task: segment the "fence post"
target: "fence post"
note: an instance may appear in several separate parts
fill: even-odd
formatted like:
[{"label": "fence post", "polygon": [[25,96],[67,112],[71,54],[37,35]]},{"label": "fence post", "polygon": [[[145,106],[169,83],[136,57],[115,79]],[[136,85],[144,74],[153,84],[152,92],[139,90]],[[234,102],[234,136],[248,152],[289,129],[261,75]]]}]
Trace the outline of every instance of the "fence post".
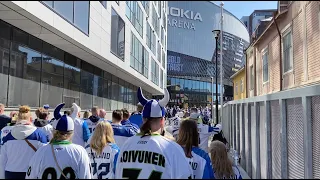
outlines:
[{"label": "fence post", "polygon": [[240,112],[241,103],[239,106],[237,103],[236,107],[237,111],[236,110],[237,114],[237,121],[236,123],[237,129],[236,133],[237,132],[236,136],[237,138],[237,150],[239,156],[240,154],[240,146],[241,148],[240,143],[240,116],[241,118],[240,114],[241,110]]},{"label": "fence post", "polygon": [[240,107],[241,108],[240,113],[241,111],[241,135],[242,133],[241,138],[242,136],[241,141],[242,146],[241,157],[242,167],[245,168],[246,166],[246,156],[245,149],[246,151],[245,140],[246,140],[245,131],[246,127],[245,129],[246,122],[245,124],[245,116],[244,109],[245,105],[243,102]]},{"label": "fence post", "polygon": [[265,101],[265,108],[266,120],[265,124],[266,130],[266,136],[267,160],[267,168],[266,166],[267,177],[268,179],[272,179],[272,160],[271,155],[272,155],[271,138],[271,114],[270,101]]},{"label": "fence post", "polygon": [[260,154],[260,106],[259,102],[255,102],[254,104],[255,108],[254,107],[256,118],[255,117],[256,123],[256,132],[255,130],[256,136],[256,158],[257,156],[256,163],[257,167],[256,168],[256,178],[259,179],[261,178],[261,171]]},{"label": "fence post", "polygon": [[308,179],[312,179],[313,177],[313,171],[312,152],[312,131],[311,106],[311,97],[302,96],[303,116],[303,128],[304,146],[304,159],[305,167],[304,172],[305,170],[304,177],[304,178]]},{"label": "fence post", "polygon": [[279,100],[280,110],[281,130],[281,168],[281,178],[283,179],[287,179],[288,177],[288,154],[287,149],[288,151],[287,144],[287,126],[286,105],[286,101],[285,99],[281,99]]},{"label": "fence post", "polygon": [[246,164],[247,166],[247,172],[250,177],[252,177],[252,150],[251,146],[252,148],[251,139],[251,104],[249,103],[247,103],[247,119],[246,119],[248,126],[246,127],[248,127],[247,131],[248,137],[247,136],[248,144],[248,155],[247,160],[248,158],[248,163]]}]

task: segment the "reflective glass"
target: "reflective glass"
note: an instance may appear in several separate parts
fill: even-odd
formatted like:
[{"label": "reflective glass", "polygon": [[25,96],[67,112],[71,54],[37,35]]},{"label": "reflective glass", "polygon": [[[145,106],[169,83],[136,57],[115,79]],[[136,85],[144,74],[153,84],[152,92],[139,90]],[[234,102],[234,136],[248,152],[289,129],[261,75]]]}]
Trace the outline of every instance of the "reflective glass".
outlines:
[{"label": "reflective glass", "polygon": [[92,100],[93,88],[93,80],[94,76],[93,74],[83,70],[82,68],[81,73],[81,91],[80,95],[81,101],[81,106],[79,106],[83,109],[88,109],[92,108],[93,104]]},{"label": "reflective glass", "polygon": [[124,22],[118,14],[112,8],[111,26],[111,52],[115,55],[122,60],[124,60],[124,54],[125,44],[124,40],[125,36],[125,24]]},{"label": "reflective glass", "polygon": [[54,8],[56,11],[70,22],[73,22],[73,15],[74,11],[73,10],[73,5],[74,1],[54,1]]},{"label": "reflective glass", "polygon": [[[76,26],[77,27],[87,34],[89,33],[89,1],[74,1],[74,23]],[[102,1],[105,2],[107,1]]]}]

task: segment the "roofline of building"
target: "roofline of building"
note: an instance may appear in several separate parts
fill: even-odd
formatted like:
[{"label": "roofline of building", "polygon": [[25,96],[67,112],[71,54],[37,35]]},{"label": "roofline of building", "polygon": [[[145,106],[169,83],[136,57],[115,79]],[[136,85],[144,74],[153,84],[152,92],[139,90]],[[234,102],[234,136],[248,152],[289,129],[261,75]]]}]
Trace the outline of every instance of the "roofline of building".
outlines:
[{"label": "roofline of building", "polygon": [[259,43],[259,41],[270,28],[274,23],[277,18],[288,12],[288,9],[287,9],[282,12],[278,14],[277,14],[275,18],[273,18],[271,22],[263,32],[258,38],[258,39],[253,42],[252,45],[253,46],[255,46],[258,41]]},{"label": "roofline of building", "polygon": [[245,66],[242,67],[242,68],[238,70],[235,74],[230,77],[230,79],[232,79],[243,71],[245,70]]}]

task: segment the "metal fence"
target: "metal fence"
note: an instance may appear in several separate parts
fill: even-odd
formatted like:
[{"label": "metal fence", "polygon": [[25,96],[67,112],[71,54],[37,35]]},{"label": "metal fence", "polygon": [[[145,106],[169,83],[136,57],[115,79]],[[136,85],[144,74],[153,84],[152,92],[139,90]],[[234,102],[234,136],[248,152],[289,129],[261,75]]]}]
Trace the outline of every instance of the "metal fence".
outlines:
[{"label": "metal fence", "polygon": [[252,179],[262,178],[263,179],[274,179],[287,178],[291,179],[314,178],[320,178],[320,85],[319,85],[284,91],[276,93],[229,102],[224,105],[223,111],[222,124],[224,133],[230,144],[241,156],[241,165]]}]

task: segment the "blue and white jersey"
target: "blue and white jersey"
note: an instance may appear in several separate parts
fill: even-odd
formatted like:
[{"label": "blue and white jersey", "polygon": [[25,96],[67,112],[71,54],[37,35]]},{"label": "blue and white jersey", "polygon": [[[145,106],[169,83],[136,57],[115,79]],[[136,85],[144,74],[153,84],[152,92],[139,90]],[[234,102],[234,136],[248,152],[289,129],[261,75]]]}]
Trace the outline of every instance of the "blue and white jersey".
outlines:
[{"label": "blue and white jersey", "polygon": [[143,121],[142,114],[140,113],[135,113],[129,117],[130,122],[137,125],[137,127],[139,127],[140,128],[143,123]]},{"label": "blue and white jersey", "polygon": [[3,144],[2,140],[5,136],[9,134],[14,126],[5,126],[5,127],[1,129],[1,146]]},{"label": "blue and white jersey", "polygon": [[79,145],[83,147],[85,147],[85,143],[87,142],[90,137],[91,134],[89,128],[87,124],[84,120],[77,118],[75,118],[74,121],[74,133],[72,138],[72,142],[75,144]]},{"label": "blue and white jersey", "polygon": [[86,146],[86,150],[89,156],[91,165],[91,169],[92,178],[95,179],[114,179],[117,161],[120,151],[119,147],[116,144],[110,143],[104,147],[103,151],[100,155],[95,152],[89,145]]},{"label": "blue and white jersey", "polygon": [[11,130],[11,132],[3,138],[3,144],[1,148],[0,163],[1,163],[0,178],[5,178],[5,172],[11,176],[15,176],[15,173],[27,172],[29,163],[35,153],[35,151],[29,146],[25,140],[26,139],[37,149],[47,144],[47,136],[43,132],[32,125],[16,124]]},{"label": "blue and white jersey", "polygon": [[34,155],[31,160],[28,167],[26,175],[26,179],[65,179],[57,166],[52,153],[52,147],[53,145],[54,152],[59,165],[62,170],[66,176],[70,179],[90,179],[92,178],[90,170],[90,161],[87,153],[85,149],[81,146],[72,143],[68,141],[58,141],[56,142],[52,142],[52,145],[50,144],[40,148]]},{"label": "blue and white jersey", "polygon": [[136,133],[139,133],[140,132],[140,128],[135,124],[132,123],[128,120],[123,121],[125,120],[121,121],[121,123],[122,125],[131,129]]},{"label": "blue and white jersey", "polygon": [[136,133],[133,129],[128,127],[117,124],[115,124],[111,123],[114,133],[114,138],[115,142],[118,146],[120,149],[121,151],[121,148],[125,141],[130,137],[134,136]]},{"label": "blue and white jersey", "polygon": [[199,124],[198,122],[197,127],[198,125],[199,141],[199,147],[202,149],[206,152],[208,152],[208,144],[209,138],[211,135],[218,134],[221,130],[221,126],[212,127],[208,125],[204,124]]},{"label": "blue and white jersey", "polygon": [[190,165],[193,171],[193,179],[214,179],[214,175],[212,167],[210,158],[208,154],[203,150],[197,147],[193,147],[192,150],[192,158],[190,158],[186,157],[186,158]]},{"label": "blue and white jersey", "polygon": [[[106,121],[102,118],[98,119],[94,119],[95,121],[90,120],[92,119],[82,119],[87,123],[88,129],[89,127],[90,134],[93,134],[95,128],[98,123],[101,122]],[[92,115],[90,118],[93,117]]]},{"label": "blue and white jersey", "polygon": [[[239,170],[238,167],[234,166],[232,167],[234,172],[234,176],[229,177],[229,178],[224,177],[221,179],[243,179]],[[214,179],[217,179],[215,176]]]}]

